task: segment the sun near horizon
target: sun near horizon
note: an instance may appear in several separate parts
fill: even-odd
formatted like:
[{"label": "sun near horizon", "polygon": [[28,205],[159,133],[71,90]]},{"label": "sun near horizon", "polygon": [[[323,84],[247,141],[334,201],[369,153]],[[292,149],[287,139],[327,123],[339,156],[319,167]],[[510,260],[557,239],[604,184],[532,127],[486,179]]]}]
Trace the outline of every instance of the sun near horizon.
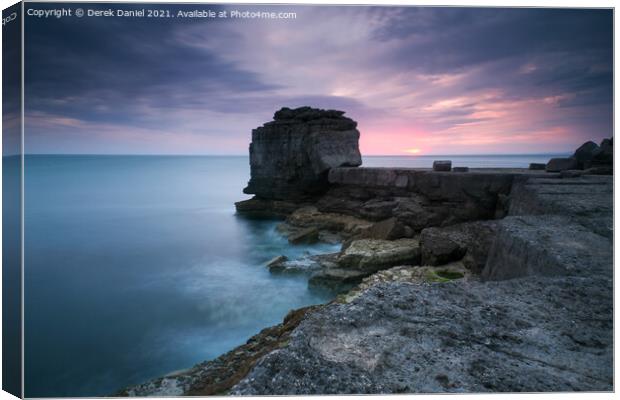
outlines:
[{"label": "sun near horizon", "polygon": [[421,153],[422,152],[421,149],[417,148],[410,148],[403,151],[412,155],[417,155]]}]

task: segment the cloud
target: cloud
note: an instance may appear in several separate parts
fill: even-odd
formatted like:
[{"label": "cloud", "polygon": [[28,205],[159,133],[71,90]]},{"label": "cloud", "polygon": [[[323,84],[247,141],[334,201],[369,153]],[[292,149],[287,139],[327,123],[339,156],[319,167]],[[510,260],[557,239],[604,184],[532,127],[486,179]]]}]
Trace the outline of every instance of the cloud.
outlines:
[{"label": "cloud", "polygon": [[[27,21],[26,107],[29,113],[85,122],[89,130],[103,133],[97,140],[74,135],[73,150],[95,152],[106,142],[105,129],[119,133],[104,148],[121,152],[144,151],[144,142],[154,152],[217,152],[246,153],[251,129],[269,120],[277,108],[306,105],[342,109],[359,121],[363,153],[397,152],[419,147],[424,152],[495,152],[570,149],[584,141],[612,135],[612,14],[610,10],[463,8],[304,6],[230,6],[210,7],[219,10],[238,8],[297,12],[296,20],[173,20],[75,19]],[[67,141],[36,143],[41,135],[31,137],[37,151],[62,151]],[[69,127],[50,126],[50,132],[56,136],[69,135]],[[123,145],[122,129],[134,135]],[[182,145],[170,145],[176,136]],[[527,147],[527,143],[537,143],[536,149]]]}]

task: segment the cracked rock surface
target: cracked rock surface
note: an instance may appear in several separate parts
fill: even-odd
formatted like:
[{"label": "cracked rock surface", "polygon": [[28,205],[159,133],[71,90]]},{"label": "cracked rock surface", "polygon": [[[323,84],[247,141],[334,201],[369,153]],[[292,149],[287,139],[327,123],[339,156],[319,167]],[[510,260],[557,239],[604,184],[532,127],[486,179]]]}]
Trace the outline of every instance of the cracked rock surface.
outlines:
[{"label": "cracked rock surface", "polygon": [[603,275],[587,278],[574,276],[553,278],[531,277],[499,282],[459,281],[437,284],[383,283],[373,286],[348,304],[333,303],[308,316],[292,334],[288,346],[270,353],[257,364],[247,377],[234,387],[230,394],[253,395],[353,393],[508,392],[527,391],[532,392],[586,390],[593,391],[608,391],[613,389],[612,348],[612,281]]}]

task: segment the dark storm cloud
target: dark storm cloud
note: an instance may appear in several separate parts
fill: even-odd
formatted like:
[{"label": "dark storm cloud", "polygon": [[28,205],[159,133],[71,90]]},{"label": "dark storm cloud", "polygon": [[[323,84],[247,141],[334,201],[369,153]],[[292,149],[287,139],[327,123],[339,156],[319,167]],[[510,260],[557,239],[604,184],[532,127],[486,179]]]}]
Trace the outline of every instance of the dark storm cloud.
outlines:
[{"label": "dark storm cloud", "polygon": [[410,68],[419,69],[434,73],[451,72],[470,66],[517,56],[527,58],[543,54],[563,52],[602,52],[600,61],[608,62],[612,49],[612,13],[608,10],[533,9],[469,8],[412,8],[400,8],[390,14],[391,23],[377,30],[375,37],[382,41],[411,39],[395,59],[388,61],[399,63]]},{"label": "dark storm cloud", "polygon": [[[221,93],[228,92],[239,96],[274,90],[278,86],[261,82],[254,73],[239,69],[206,50],[197,50],[174,41],[174,31],[180,26],[166,19],[150,19],[146,22],[134,19],[109,18],[67,19],[62,20],[29,18],[28,23],[26,57],[26,90],[28,106],[34,109],[90,120],[106,120],[113,116],[117,122],[139,120],[140,115],[128,112],[144,106],[154,108],[203,107],[225,112],[244,106],[231,97],[225,98]],[[206,29],[215,30],[218,22],[214,22]],[[88,8],[96,7],[106,9],[106,5],[92,5]]]}]

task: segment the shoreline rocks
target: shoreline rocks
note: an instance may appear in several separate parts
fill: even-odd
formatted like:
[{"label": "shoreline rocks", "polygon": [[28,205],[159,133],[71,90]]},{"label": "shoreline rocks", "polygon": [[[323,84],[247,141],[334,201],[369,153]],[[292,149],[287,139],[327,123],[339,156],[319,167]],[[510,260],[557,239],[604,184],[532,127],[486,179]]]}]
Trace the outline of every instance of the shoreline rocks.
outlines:
[{"label": "shoreline rocks", "polygon": [[307,316],[295,330],[288,345],[264,356],[243,380],[232,388],[230,395],[382,394],[413,393],[528,392],[613,391],[613,354],[612,285],[610,279],[585,282],[574,277],[545,278],[533,277],[492,283],[458,280],[451,282],[419,285],[395,281],[373,285],[348,302],[335,302]]},{"label": "shoreline rocks", "polygon": [[[572,157],[529,166],[530,170],[475,170],[455,175],[456,169],[435,163],[433,171],[390,168],[333,168],[328,173],[330,189],[314,202],[318,213],[347,215],[374,223],[351,236],[328,268],[319,269],[311,279],[311,284],[359,283],[351,290],[338,296],[337,301],[314,313],[297,327],[289,345],[264,357],[230,393],[237,395],[414,393],[441,392],[611,390],[613,382],[611,357],[612,335],[612,266],[613,178],[593,174],[612,174],[612,139],[597,146],[587,142]],[[407,260],[392,260],[395,265],[376,259],[389,245],[409,239],[408,250],[418,252]],[[596,315],[598,324],[591,325],[591,315]],[[364,277],[364,271],[377,271]]]},{"label": "shoreline rocks", "polygon": [[420,256],[419,241],[415,239],[400,239],[391,241],[387,240],[367,239],[360,239],[354,241],[343,251],[338,259],[338,264],[341,268],[358,270],[370,273],[393,266],[406,264],[411,265],[419,265],[420,261]]},{"label": "shoreline rocks", "polygon": [[[292,240],[297,234],[314,240],[343,239],[341,252],[290,260],[278,257],[267,263],[273,273],[306,273],[311,287],[326,287],[341,293],[329,304],[293,312],[283,323],[267,329],[230,353],[176,375],[172,382],[163,378],[126,390],[123,394],[143,395],[167,393],[165,388],[174,387],[177,394],[283,395],[463,392],[609,391],[613,389],[613,176],[595,175],[613,173],[613,139],[605,139],[600,146],[588,141],[569,158],[552,160],[547,164],[531,164],[529,169],[473,169],[461,174],[446,163],[435,166],[443,171],[399,168],[357,168],[357,149],[357,124],[338,111],[285,108],[275,113],[273,121],[254,131],[251,148],[252,178],[246,192],[258,195],[236,205],[240,215],[285,217],[279,229]],[[304,141],[324,134],[325,142]],[[270,173],[274,175],[273,187],[268,187]],[[325,158],[315,156],[318,149]]]},{"label": "shoreline rocks", "polygon": [[290,311],[280,324],[266,328],[256,335],[250,338],[246,343],[215,359],[198,364],[187,370],[175,373],[138,385],[124,389],[113,395],[117,397],[136,396],[142,397],[203,396],[222,395],[227,394],[230,389],[240,381],[263,356],[286,345],[290,339],[290,335],[307,315],[314,312],[323,307],[323,305],[317,305]]}]

